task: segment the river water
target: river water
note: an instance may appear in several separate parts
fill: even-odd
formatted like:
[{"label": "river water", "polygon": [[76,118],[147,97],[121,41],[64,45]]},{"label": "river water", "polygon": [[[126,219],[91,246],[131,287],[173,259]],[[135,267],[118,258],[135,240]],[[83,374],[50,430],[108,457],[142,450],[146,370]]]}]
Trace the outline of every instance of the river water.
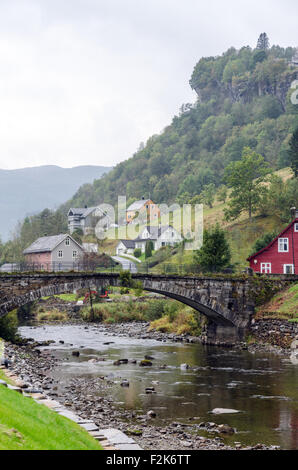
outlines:
[{"label": "river water", "polygon": [[[109,393],[118,407],[145,413],[149,410],[155,410],[157,414],[156,424],[164,425],[174,421],[187,422],[189,418],[196,418],[191,422],[198,423],[204,421],[228,424],[238,430],[236,434],[225,439],[227,443],[239,442],[246,445],[261,443],[280,446],[284,449],[298,449],[298,366],[293,364],[287,358],[267,353],[257,353],[203,346],[199,344],[181,344],[144,339],[137,339],[123,335],[114,336],[101,326],[62,326],[19,327],[21,336],[33,338],[38,341],[55,340],[47,349],[51,349],[53,354],[61,360],[51,374],[57,380],[62,388],[68,385],[70,381],[77,377],[93,377],[107,376],[115,382]],[[112,363],[120,358],[142,360],[146,354],[154,357],[153,366],[146,368],[130,363],[117,367]],[[211,413],[214,408],[236,409],[239,413],[215,415]],[[145,387],[155,387],[157,394],[145,394]],[[130,382],[130,387],[121,387],[120,382],[125,378]],[[73,349],[80,350],[80,357],[71,356]],[[191,368],[183,371],[180,366],[186,362]],[[95,363],[87,361],[98,358],[102,361]]]}]

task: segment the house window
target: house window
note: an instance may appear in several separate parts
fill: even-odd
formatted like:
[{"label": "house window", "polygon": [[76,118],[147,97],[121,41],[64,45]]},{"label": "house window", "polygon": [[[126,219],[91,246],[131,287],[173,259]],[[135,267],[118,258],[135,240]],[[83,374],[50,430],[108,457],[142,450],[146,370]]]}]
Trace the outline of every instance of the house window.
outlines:
[{"label": "house window", "polygon": [[289,239],[287,238],[279,238],[278,241],[278,251],[281,252],[288,252],[289,250]]},{"label": "house window", "polygon": [[75,258],[77,258],[77,252],[75,249],[72,253],[72,257]]},{"label": "house window", "polygon": [[297,232],[298,232],[298,223],[295,223],[294,226],[294,231]]},{"label": "house window", "polygon": [[261,263],[261,273],[270,274],[271,274],[271,263]]},{"label": "house window", "polygon": [[68,246],[70,245],[70,240],[68,237],[65,241],[65,245]]},{"label": "house window", "polygon": [[285,264],[284,267],[284,274],[294,274],[294,265],[290,264]]},{"label": "house window", "polygon": [[64,251],[60,250],[58,252],[58,258],[63,258],[63,252]]}]

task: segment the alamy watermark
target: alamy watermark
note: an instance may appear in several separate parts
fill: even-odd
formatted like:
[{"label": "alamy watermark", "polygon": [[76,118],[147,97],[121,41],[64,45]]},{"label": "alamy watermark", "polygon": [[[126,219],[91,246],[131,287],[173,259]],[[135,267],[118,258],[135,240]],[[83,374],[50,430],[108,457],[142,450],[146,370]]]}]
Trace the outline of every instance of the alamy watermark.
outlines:
[{"label": "alamy watermark", "polygon": [[183,207],[176,203],[169,206],[166,204],[155,205],[155,204],[144,205],[143,210],[135,211],[129,220],[127,212],[126,196],[118,196],[118,202],[116,210],[113,205],[104,203],[97,206],[93,214],[95,222],[95,235],[100,240],[110,239],[115,240],[144,240],[146,237],[146,227],[149,226],[153,230],[159,230],[158,234],[162,236],[163,231],[171,232],[165,236],[165,244],[169,244],[172,238],[172,244],[183,242],[186,250],[197,250],[201,248],[203,243],[203,204],[183,204]]}]

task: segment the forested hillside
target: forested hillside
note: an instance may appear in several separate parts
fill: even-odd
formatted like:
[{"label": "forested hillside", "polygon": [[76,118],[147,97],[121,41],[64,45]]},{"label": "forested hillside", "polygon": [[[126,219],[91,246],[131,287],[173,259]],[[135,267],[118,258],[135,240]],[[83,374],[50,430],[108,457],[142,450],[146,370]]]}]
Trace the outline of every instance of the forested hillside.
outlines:
[{"label": "forested hillside", "polygon": [[[290,99],[292,93],[291,84],[298,76],[298,68],[293,58],[296,53],[296,48],[283,48],[259,43],[257,48],[244,47],[239,50],[231,48],[220,56],[203,58],[195,65],[189,84],[197,93],[196,103],[182,105],[179,115],[174,117],[170,125],[159,134],[150,137],[145,145],[141,144],[138,151],[129,159],[119,164],[106,175],[90,184],[82,185],[72,199],[63,204],[56,212],[44,211],[37,216],[27,218],[19,229],[16,239],[3,247],[0,260],[11,259],[10,253],[21,253],[21,248],[30,243],[38,236],[54,234],[66,230],[66,214],[69,207],[78,207],[96,205],[104,202],[116,204],[118,195],[126,195],[128,204],[143,196],[149,197],[158,203],[188,203],[200,198],[208,188],[215,194],[224,181],[224,170],[232,162],[241,160],[243,149],[247,147],[263,156],[272,171],[290,166],[289,143],[294,131],[298,126],[298,106],[293,104]],[[276,181],[271,192],[271,198],[261,214],[268,214],[268,207],[274,204],[288,213],[288,205],[296,203],[295,179],[287,187],[283,188],[283,195],[290,194],[285,200],[280,197],[281,182]],[[284,222],[286,218],[284,215],[279,219]]]},{"label": "forested hillside", "polygon": [[83,185],[72,199],[70,204],[80,206],[85,203],[89,205],[105,202],[115,203],[118,195],[126,194],[129,201],[149,196],[158,203],[164,202],[168,203],[176,201],[178,197],[180,202],[200,193],[206,184],[213,183],[217,186],[222,183],[223,172],[228,163],[240,159],[243,148],[248,146],[264,156],[274,170],[289,166],[288,147],[289,139],[298,122],[298,106],[293,106],[289,99],[291,82],[296,78],[298,69],[290,64],[296,49],[274,46],[268,50],[254,49],[244,47],[238,51],[232,48],[219,57],[202,58],[196,65],[189,83],[198,95],[197,103],[182,105],[179,116],[174,117],[171,124],[159,135],[151,136],[145,146],[141,145],[137,153],[130,159],[118,165],[107,176],[90,184]]}]

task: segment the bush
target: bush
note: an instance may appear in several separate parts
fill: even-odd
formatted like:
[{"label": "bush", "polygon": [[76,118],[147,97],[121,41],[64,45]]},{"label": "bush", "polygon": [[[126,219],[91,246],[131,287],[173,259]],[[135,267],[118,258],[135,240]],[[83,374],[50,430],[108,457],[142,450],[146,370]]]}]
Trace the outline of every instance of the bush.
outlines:
[{"label": "bush", "polygon": [[18,324],[17,310],[13,310],[13,311],[7,314],[3,317],[0,320],[0,337],[4,339],[5,340],[13,342],[17,340],[18,338],[17,334]]},{"label": "bush", "polygon": [[140,248],[136,248],[134,251],[134,256],[137,258],[141,257],[142,253],[141,249]]}]

